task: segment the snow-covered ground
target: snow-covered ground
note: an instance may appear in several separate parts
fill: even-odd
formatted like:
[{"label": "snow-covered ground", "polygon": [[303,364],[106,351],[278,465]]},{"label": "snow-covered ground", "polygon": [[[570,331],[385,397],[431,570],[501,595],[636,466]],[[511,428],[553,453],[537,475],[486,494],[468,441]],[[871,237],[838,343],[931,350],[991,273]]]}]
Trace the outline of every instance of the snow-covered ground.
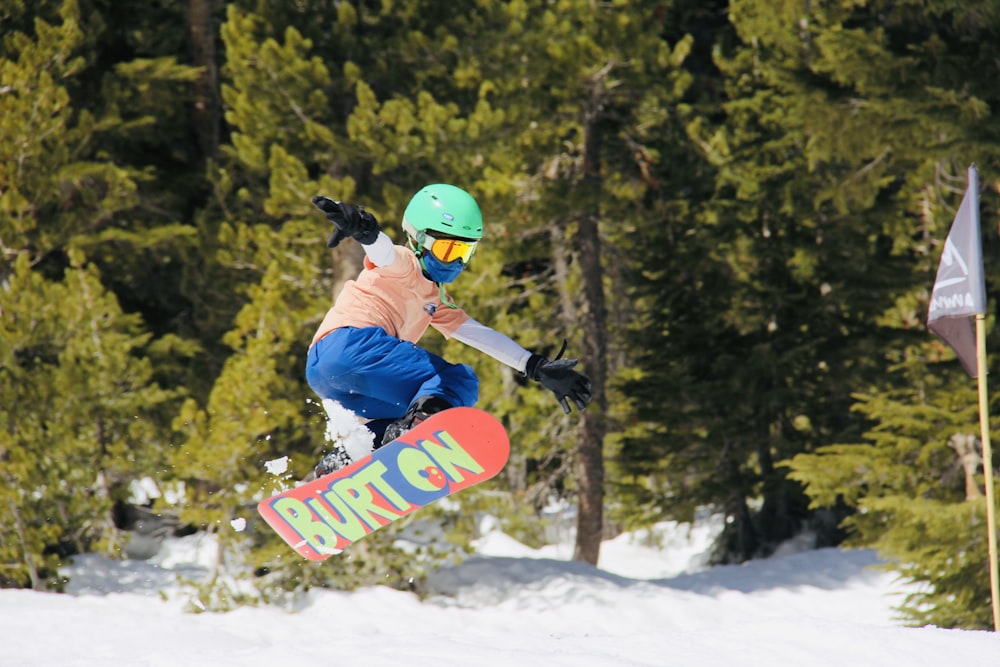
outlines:
[{"label": "snow-covered ground", "polygon": [[892,610],[902,592],[893,575],[870,568],[877,561],[871,551],[795,550],[741,566],[704,568],[701,557],[712,531],[707,523],[690,531],[663,524],[655,541],[647,535],[625,535],[604,545],[599,569],[570,561],[568,542],[535,551],[495,531],[479,541],[478,556],[437,574],[432,582],[439,594],[423,602],[411,594],[377,586],[355,592],[313,591],[294,614],[274,608],[247,608],[224,614],[182,612],[184,597],[175,584],[175,573],[197,573],[212,547],[196,536],[171,541],[152,561],[114,562],[91,556],[76,559],[68,595],[0,590],[0,663],[3,667],[192,666],[230,667],[431,666],[618,667],[641,666],[744,667],[930,667],[995,664],[1000,654],[1000,636],[993,633],[901,627]]}]

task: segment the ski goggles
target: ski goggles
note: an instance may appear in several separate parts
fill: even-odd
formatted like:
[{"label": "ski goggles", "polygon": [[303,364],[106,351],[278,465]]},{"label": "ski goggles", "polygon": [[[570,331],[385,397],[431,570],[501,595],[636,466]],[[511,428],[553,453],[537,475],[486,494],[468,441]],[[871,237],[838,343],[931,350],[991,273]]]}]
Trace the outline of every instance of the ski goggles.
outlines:
[{"label": "ski goggles", "polygon": [[453,238],[435,238],[425,233],[423,245],[436,259],[443,263],[450,263],[460,259],[464,264],[468,264],[476,250],[478,242]]}]

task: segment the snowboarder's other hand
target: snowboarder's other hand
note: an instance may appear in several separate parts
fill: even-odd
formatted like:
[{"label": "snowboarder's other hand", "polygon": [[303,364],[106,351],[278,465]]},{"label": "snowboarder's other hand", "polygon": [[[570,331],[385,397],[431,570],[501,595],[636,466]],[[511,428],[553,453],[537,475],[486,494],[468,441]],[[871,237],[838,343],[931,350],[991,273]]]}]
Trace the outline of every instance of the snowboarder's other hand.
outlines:
[{"label": "snowboarder's other hand", "polygon": [[582,411],[592,399],[590,379],[584,374],[573,369],[579,362],[575,359],[558,359],[551,361],[537,354],[532,354],[528,361],[525,372],[527,377],[538,382],[547,389],[553,392],[566,414],[571,412],[569,401]]},{"label": "snowboarder's other hand", "polygon": [[335,229],[327,244],[331,248],[336,247],[344,237],[352,237],[362,244],[367,245],[374,243],[380,230],[377,220],[372,214],[364,210],[363,206],[354,206],[322,196],[317,196],[311,201],[324,212],[328,220],[334,225]]}]

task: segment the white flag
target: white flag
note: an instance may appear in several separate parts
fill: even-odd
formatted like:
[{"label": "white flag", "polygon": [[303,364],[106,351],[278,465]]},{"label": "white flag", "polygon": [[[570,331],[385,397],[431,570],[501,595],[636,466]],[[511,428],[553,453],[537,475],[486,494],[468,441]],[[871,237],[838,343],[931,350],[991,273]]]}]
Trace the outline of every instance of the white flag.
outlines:
[{"label": "white flag", "polygon": [[928,327],[953,349],[967,372],[974,378],[978,375],[976,353],[977,349],[974,326],[970,316],[986,313],[986,302],[979,217],[978,174],[974,164],[968,170],[967,189],[946,240],[931,297],[928,315]]}]

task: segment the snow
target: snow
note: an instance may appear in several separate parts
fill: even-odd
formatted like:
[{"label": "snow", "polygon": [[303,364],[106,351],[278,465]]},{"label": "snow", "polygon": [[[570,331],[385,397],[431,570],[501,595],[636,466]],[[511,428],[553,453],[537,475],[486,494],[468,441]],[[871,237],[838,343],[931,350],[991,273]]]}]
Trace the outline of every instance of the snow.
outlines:
[{"label": "snow", "polygon": [[557,544],[534,550],[492,529],[478,542],[475,557],[436,573],[430,582],[437,593],[422,602],[416,595],[376,586],[353,592],[313,590],[294,612],[269,607],[244,608],[228,613],[187,614],[176,576],[195,577],[204,572],[215,548],[202,535],[170,540],[152,560],[115,562],[93,555],[80,557],[64,572],[72,578],[66,595],[0,589],[0,663],[3,667],[190,666],[236,667],[425,666],[625,667],[673,665],[707,667],[831,666],[923,667],[993,663],[1000,652],[1000,637],[993,633],[903,627],[892,612],[905,590],[891,573],[871,568],[878,562],[871,551],[805,550],[795,543],[775,557],[738,566],[704,567],[704,551],[717,526],[708,518],[691,527],[664,523],[652,531],[624,535],[603,545],[600,568],[571,561],[569,530]]},{"label": "snow", "polygon": [[373,442],[373,435],[353,413],[345,408],[339,403],[330,399],[323,399],[322,403],[327,419],[326,440],[331,443],[340,443],[353,460],[359,460],[372,452]]}]

